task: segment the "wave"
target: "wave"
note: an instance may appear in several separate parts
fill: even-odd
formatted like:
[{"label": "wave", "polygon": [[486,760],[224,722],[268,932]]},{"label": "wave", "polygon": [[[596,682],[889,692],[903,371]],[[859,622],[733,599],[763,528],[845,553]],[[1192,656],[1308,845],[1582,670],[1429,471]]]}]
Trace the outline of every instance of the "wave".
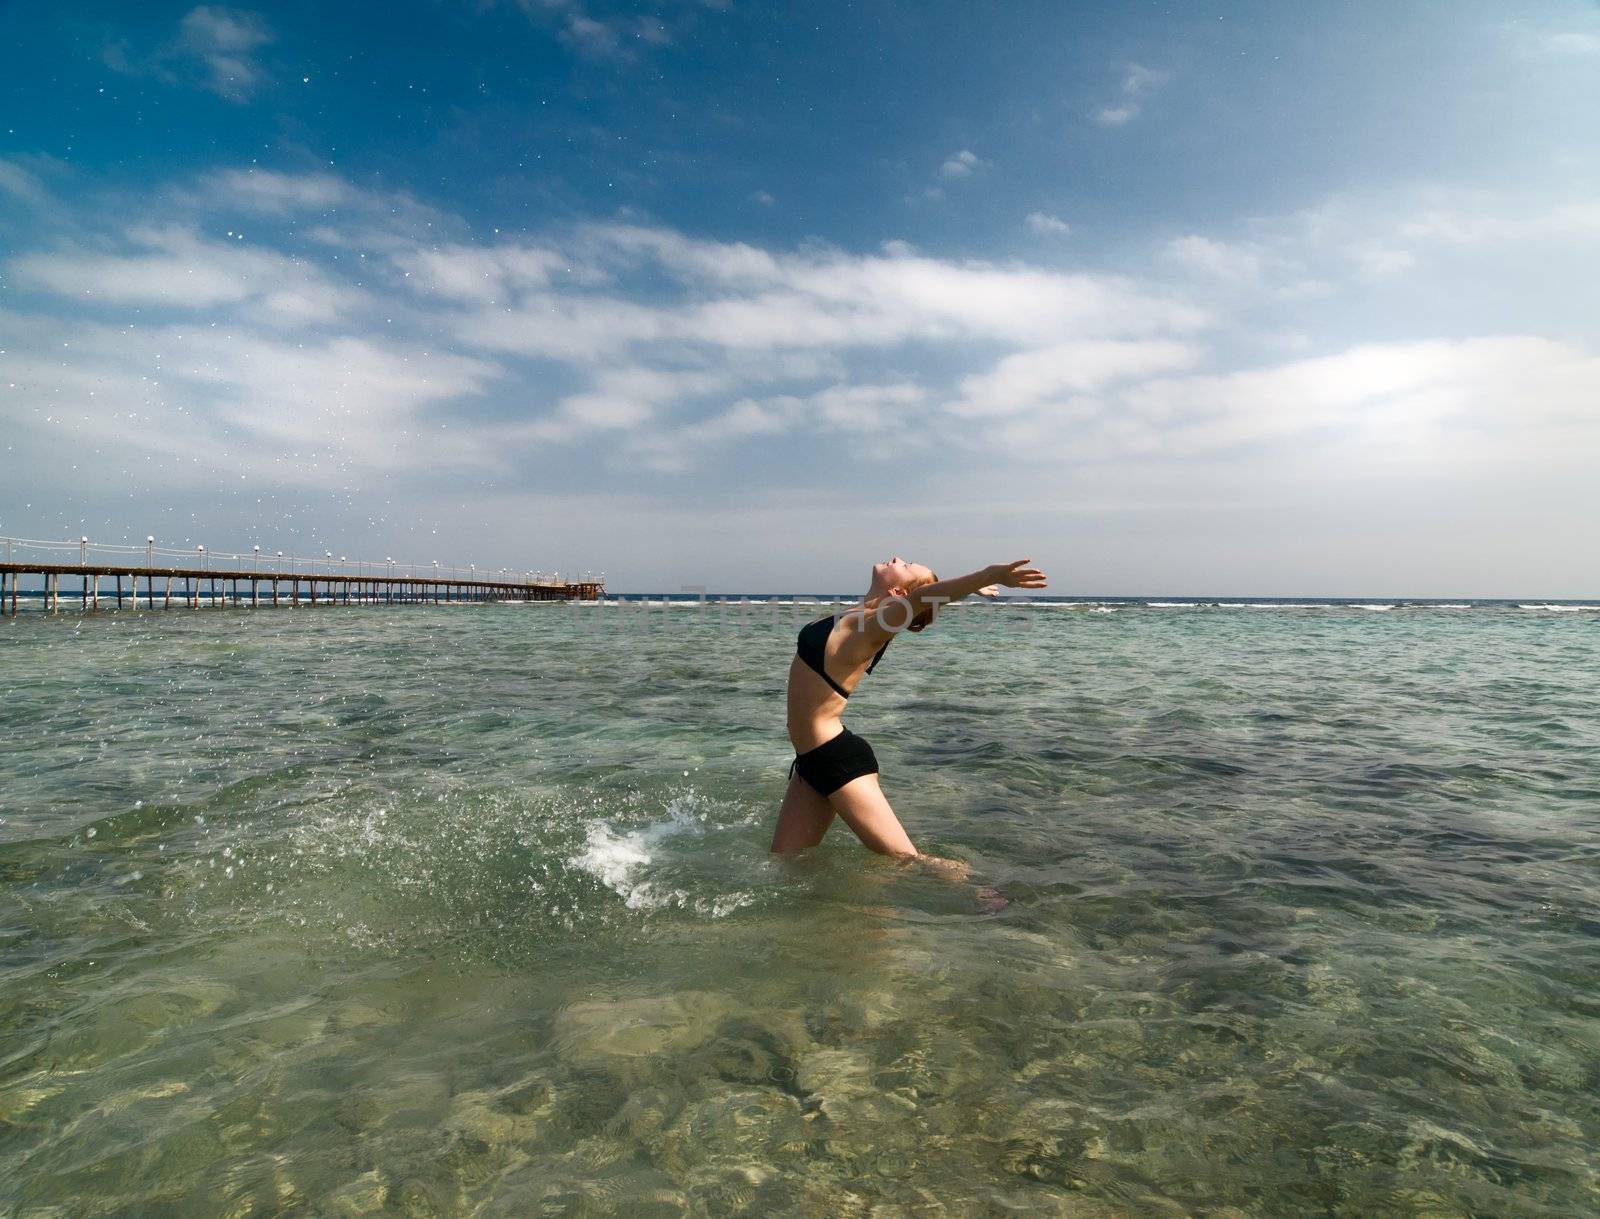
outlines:
[{"label": "wave", "polygon": [[692,796],[674,798],[667,806],[667,819],[630,830],[617,829],[603,823],[589,826],[585,842],[570,862],[617,894],[630,910],[649,911],[670,908],[689,908],[711,917],[722,917],[754,901],[754,895],[746,892],[732,892],[697,898],[683,889],[666,886],[651,874],[661,860],[666,844],[679,837],[704,835],[704,822],[691,814]]},{"label": "wave", "polygon": [[1543,603],[1533,603],[1531,604],[1519,604],[1518,608],[1526,610],[1543,610],[1553,612],[1593,612],[1600,611],[1600,605],[1566,605]]}]

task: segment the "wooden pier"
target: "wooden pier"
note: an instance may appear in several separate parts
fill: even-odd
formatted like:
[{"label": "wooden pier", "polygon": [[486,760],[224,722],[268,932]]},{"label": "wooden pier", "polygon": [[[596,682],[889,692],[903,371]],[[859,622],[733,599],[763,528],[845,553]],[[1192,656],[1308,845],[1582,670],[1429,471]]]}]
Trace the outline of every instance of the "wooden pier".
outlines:
[{"label": "wooden pier", "polygon": [[[594,600],[604,597],[604,579],[565,580],[528,574],[521,577],[433,566],[430,574],[386,564],[384,571],[262,570],[254,556],[226,556],[231,560],[246,559],[248,566],[172,566],[102,562],[84,554],[79,563],[52,563],[24,560],[9,555],[0,565],[0,613],[16,616],[22,582],[33,586],[26,600],[41,600],[45,612],[76,608],[86,611],[145,607],[152,608],[307,607],[343,605],[465,604],[495,602]],[[153,561],[154,547],[144,549]]]}]

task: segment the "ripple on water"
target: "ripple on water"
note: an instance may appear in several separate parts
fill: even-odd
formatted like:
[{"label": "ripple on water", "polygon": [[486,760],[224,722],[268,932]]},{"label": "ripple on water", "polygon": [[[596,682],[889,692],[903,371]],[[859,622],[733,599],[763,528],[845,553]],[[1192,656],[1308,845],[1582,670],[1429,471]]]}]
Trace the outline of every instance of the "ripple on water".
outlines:
[{"label": "ripple on water", "polygon": [[776,700],[793,635],[788,623],[729,626],[707,660],[707,623],[675,613],[635,636],[580,629],[574,612],[466,611],[166,615],[10,624],[7,673],[29,675],[0,705],[9,772],[0,834],[0,1210],[22,1214],[833,1214],[1572,1215],[1600,1211],[1598,833],[1590,614],[1332,610],[1012,614],[1030,625],[920,636],[852,702],[852,725],[875,742],[886,790],[922,845],[966,859],[1010,900],[999,912],[971,889],[866,857],[841,835],[800,861],[774,863],[763,851],[789,759]]}]

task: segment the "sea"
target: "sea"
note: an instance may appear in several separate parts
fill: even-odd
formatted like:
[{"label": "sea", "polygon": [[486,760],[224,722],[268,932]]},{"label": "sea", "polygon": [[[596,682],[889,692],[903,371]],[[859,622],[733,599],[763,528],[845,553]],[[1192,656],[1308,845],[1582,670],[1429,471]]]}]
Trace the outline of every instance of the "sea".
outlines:
[{"label": "sea", "polygon": [[969,864],[967,879],[870,855],[838,824],[817,850],[777,860],[767,850],[790,759],[783,698],[795,634],[830,598],[671,596],[576,604],[24,612],[0,622],[0,1216],[743,1216],[1562,1217],[1600,1215],[1600,606],[1591,603],[1153,597],[1014,601],[947,608],[932,630],[898,639],[851,699],[845,722],[874,745],[884,790],[920,849]]}]

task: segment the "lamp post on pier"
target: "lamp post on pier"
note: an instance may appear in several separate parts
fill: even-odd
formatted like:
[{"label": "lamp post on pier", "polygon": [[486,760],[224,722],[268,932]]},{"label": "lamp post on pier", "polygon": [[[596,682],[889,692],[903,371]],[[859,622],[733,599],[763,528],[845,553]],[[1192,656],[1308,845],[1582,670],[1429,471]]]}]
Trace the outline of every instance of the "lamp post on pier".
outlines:
[{"label": "lamp post on pier", "polygon": [[85,536],[80,536],[80,566],[87,566],[87,554],[88,538]]},{"label": "lamp post on pier", "polygon": [[253,545],[252,549],[253,553],[253,571],[259,572],[259,557],[260,549],[259,545]]},{"label": "lamp post on pier", "polygon": [[197,545],[197,549],[203,570],[209,570],[209,563],[207,551],[204,545]]},{"label": "lamp post on pier", "polygon": [[153,547],[154,539],[153,535],[147,535],[146,546],[146,569],[153,568]]}]

